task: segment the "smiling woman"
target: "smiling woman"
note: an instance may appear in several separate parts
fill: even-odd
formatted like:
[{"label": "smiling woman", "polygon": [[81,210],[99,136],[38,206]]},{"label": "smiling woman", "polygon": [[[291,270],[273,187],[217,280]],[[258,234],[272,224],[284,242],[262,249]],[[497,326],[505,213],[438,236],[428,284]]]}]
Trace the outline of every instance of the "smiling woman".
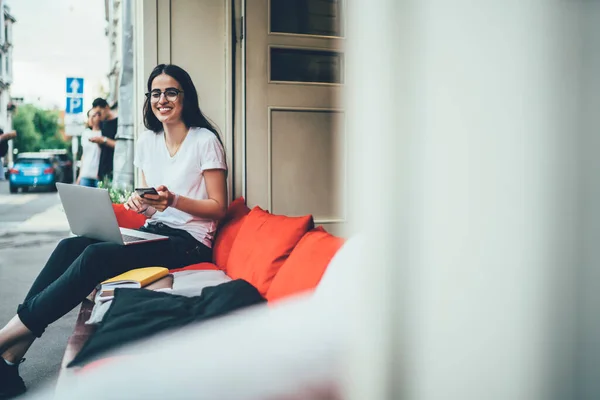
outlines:
[{"label": "smiling woman", "polygon": [[[178,66],[161,64],[152,71],[148,81],[148,90],[144,107],[144,125],[151,131],[141,134],[138,142],[135,163],[142,171],[142,186],[154,186],[159,191],[159,195],[140,197],[134,193],[125,207],[143,212],[157,222],[163,222],[174,228],[184,228],[203,244],[210,246],[212,234],[216,228],[215,222],[225,214],[227,198],[225,176],[226,167],[224,151],[219,135],[214,127],[203,114],[199,108],[197,91],[188,73]],[[146,228],[151,228],[153,220]]]},{"label": "smiling woman", "polygon": [[61,317],[82,301],[98,283],[132,269],[156,265],[162,265],[170,269],[180,268],[187,265],[210,261],[212,257],[212,241],[217,222],[224,215],[227,205],[226,170],[225,153],[217,132],[200,111],[196,90],[188,73],[175,65],[158,65],[148,79],[148,94],[144,107],[145,125],[150,130],[140,135],[136,151],[135,163],[142,171],[142,185],[156,188],[157,195],[145,194],[143,198],[134,192],[124,206],[150,217],[140,230],[169,236],[168,240],[128,246],[79,237],[65,239],[60,242],[18,309],[17,315],[0,331],[0,352],[4,360],[0,359],[0,398],[5,394],[13,395],[25,391],[25,386],[18,373],[18,365],[36,337],[40,337],[47,326]]}]

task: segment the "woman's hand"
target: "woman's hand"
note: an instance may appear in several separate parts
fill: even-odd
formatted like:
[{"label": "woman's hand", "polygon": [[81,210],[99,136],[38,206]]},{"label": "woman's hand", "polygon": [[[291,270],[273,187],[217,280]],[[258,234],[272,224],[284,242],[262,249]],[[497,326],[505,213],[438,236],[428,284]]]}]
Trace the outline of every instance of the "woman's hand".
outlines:
[{"label": "woman's hand", "polygon": [[144,203],[154,208],[158,211],[163,211],[173,204],[175,198],[175,194],[169,191],[167,187],[163,185],[161,185],[156,188],[158,195],[146,194],[143,199]]},{"label": "woman's hand", "polygon": [[148,206],[142,198],[135,192],[133,192],[130,196],[128,200],[124,203],[124,208],[128,210],[132,210],[138,213],[142,213],[145,212],[148,207]]}]

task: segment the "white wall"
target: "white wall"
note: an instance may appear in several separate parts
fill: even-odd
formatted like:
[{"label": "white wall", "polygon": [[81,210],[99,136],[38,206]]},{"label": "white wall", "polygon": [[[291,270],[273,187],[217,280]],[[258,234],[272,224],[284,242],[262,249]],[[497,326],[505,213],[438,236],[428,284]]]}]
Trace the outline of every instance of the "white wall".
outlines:
[{"label": "white wall", "polygon": [[[230,31],[228,18],[230,6],[228,0],[137,0],[136,5],[137,34],[141,42],[136,45],[136,54],[139,71],[143,71],[143,75],[137,77],[138,87],[136,91],[138,97],[137,102],[140,108],[143,103],[143,94],[146,90],[146,81],[152,69],[159,63],[170,63],[178,65],[183,68],[190,74],[198,92],[200,106],[204,114],[210,118],[218,127],[225,144],[230,164],[233,150],[231,124],[231,92],[230,88],[231,66],[229,51]],[[138,120],[138,132],[142,121]]]},{"label": "white wall", "polygon": [[171,0],[171,53],[170,62],[180,66],[190,73],[198,91],[201,110],[218,125],[223,135],[227,135],[229,124],[227,113],[227,99],[228,93],[227,78],[230,68],[226,63],[227,59],[226,51],[228,48],[225,15],[227,1],[202,0]]}]

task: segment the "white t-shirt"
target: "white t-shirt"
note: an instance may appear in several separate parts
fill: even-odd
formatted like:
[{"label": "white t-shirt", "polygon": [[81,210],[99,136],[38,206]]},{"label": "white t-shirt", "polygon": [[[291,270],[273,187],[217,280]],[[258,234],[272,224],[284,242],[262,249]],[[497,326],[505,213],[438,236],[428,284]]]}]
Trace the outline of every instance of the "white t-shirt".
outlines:
[{"label": "white t-shirt", "polygon": [[[211,169],[227,169],[224,150],[216,135],[207,129],[192,127],[175,155],[171,157],[167,148],[163,131],[158,134],[147,130],[139,136],[136,147],[136,152],[134,164],[143,171],[147,184],[152,187],[164,185],[172,192],[181,196],[200,200],[208,198],[203,171]],[[150,220],[164,223],[173,228],[185,230],[206,246],[211,247],[216,225],[214,220],[199,218],[169,206],[164,212],[156,212]]]},{"label": "white t-shirt", "polygon": [[99,145],[88,140],[93,137],[101,136],[101,131],[94,131],[90,129],[85,129],[82,133],[81,143],[82,147],[82,160],[80,172],[80,177],[85,178],[98,179],[98,171],[100,159],[101,149]]}]

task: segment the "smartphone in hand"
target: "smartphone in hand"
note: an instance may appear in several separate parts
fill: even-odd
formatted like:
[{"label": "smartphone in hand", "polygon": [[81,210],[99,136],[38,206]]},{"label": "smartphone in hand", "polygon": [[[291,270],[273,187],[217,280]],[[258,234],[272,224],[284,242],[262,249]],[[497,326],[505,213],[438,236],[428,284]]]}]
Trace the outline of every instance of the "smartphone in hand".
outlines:
[{"label": "smartphone in hand", "polygon": [[149,194],[154,195],[158,195],[158,193],[155,188],[151,187],[147,188],[136,188],[135,190],[138,195],[143,198],[144,198],[145,195]]}]

